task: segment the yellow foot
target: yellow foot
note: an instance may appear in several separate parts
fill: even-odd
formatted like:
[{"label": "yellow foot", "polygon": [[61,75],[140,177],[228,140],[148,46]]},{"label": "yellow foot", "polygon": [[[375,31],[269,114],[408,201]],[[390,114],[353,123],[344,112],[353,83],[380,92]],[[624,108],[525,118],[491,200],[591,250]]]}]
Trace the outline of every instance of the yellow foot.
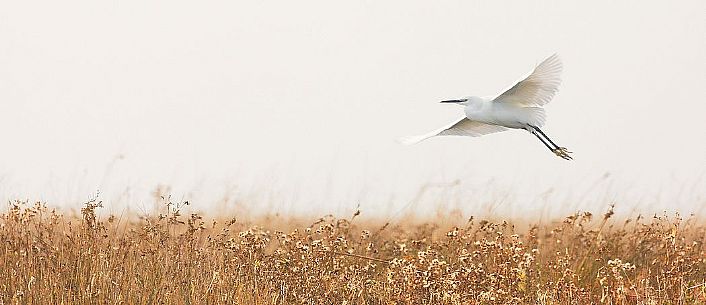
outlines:
[{"label": "yellow foot", "polygon": [[569,151],[564,147],[560,147],[558,148],[553,150],[553,151],[557,156],[562,158],[566,160],[570,160],[574,159],[568,154],[573,153]]}]

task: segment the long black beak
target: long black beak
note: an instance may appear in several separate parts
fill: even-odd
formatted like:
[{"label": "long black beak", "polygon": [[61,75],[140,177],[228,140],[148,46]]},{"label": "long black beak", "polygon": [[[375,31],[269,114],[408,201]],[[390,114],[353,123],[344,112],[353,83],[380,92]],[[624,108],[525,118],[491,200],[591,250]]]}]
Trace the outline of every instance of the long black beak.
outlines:
[{"label": "long black beak", "polygon": [[439,103],[459,103],[464,102],[464,100],[460,100],[456,99],[458,100],[448,100],[442,101]]}]

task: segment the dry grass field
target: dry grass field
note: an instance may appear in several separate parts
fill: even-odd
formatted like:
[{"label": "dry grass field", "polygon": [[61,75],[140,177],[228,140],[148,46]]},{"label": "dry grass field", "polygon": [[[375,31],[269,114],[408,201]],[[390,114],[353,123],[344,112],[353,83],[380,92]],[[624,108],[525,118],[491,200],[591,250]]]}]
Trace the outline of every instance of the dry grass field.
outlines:
[{"label": "dry grass field", "polygon": [[168,203],[168,212],[150,217],[97,217],[100,201],[88,201],[79,215],[70,216],[48,208],[42,204],[11,203],[0,216],[0,304],[704,304],[706,300],[706,223],[698,218],[675,215],[646,215],[617,220],[611,209],[602,215],[579,213],[552,221],[471,219],[462,223],[400,221],[390,224],[365,221],[357,213],[344,220],[328,216],[320,219],[287,221],[266,217],[246,224],[238,219],[205,219],[198,215],[180,215],[181,204]]}]

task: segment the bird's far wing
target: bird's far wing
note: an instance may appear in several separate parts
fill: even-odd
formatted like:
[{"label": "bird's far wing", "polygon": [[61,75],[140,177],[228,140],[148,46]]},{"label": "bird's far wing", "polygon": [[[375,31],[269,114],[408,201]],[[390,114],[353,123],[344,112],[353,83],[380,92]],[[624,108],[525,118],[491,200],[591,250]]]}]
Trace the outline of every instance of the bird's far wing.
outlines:
[{"label": "bird's far wing", "polygon": [[493,102],[511,103],[523,106],[542,106],[548,103],[556,93],[561,82],[560,75],[562,71],[562,64],[558,54],[554,54],[542,62],[533,70],[531,74],[495,98]]},{"label": "bird's far wing", "polygon": [[487,124],[475,121],[472,121],[465,117],[450,125],[423,135],[403,137],[399,141],[406,145],[414,144],[435,136],[453,135],[454,136],[467,136],[476,137],[488,134],[508,130],[505,127],[496,125]]}]

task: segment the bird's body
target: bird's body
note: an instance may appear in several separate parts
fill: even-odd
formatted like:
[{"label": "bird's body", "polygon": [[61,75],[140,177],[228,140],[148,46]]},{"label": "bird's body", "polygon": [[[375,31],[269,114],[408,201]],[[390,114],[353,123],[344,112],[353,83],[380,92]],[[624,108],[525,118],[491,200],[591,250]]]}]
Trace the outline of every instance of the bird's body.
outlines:
[{"label": "bird's body", "polygon": [[461,99],[442,101],[442,103],[456,103],[464,106],[464,117],[450,125],[423,135],[403,138],[402,142],[406,144],[416,143],[435,136],[453,135],[474,137],[492,133],[504,131],[508,129],[525,129],[537,137],[553,152],[558,156],[567,160],[571,159],[567,150],[554,144],[539,128],[544,125],[546,118],[543,106],[551,100],[558,89],[562,67],[561,61],[555,53],[541,63],[526,77],[496,97],[481,97],[473,96]]},{"label": "bird's body", "polygon": [[544,124],[544,112],[542,108],[538,107],[524,107],[512,104],[500,103],[494,103],[491,99],[479,98],[470,103],[464,108],[464,113],[469,120],[516,129],[525,129],[528,125],[541,126]]}]

